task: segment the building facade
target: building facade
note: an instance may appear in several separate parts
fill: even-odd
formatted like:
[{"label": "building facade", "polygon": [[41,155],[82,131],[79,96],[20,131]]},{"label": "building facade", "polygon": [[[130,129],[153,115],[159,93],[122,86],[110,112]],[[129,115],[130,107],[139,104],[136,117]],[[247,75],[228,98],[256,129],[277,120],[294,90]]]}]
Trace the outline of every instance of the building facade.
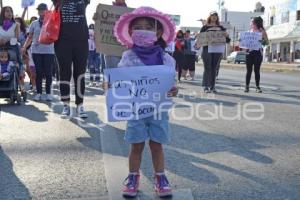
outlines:
[{"label": "building facade", "polygon": [[223,7],[220,12],[220,19],[221,23],[226,24],[227,31],[231,39],[231,43],[227,47],[227,55],[233,51],[238,51],[239,49],[239,33],[244,31],[248,31],[250,28],[250,23],[252,18],[255,17],[263,15],[263,13],[261,12],[249,12],[229,11]]},{"label": "building facade", "polygon": [[280,0],[276,2],[278,2],[267,9],[263,17],[265,22],[265,26],[269,37],[270,44],[265,50],[265,56],[268,61],[275,62],[300,62],[300,0]]}]

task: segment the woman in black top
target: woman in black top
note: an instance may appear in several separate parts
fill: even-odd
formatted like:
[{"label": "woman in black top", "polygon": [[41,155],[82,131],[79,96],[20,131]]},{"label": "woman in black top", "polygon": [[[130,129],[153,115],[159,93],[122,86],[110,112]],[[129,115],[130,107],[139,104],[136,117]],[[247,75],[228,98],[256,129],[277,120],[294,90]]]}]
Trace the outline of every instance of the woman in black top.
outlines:
[{"label": "woman in black top", "polygon": [[[204,91],[205,93],[209,93],[211,92],[215,93],[217,92],[215,88],[216,76],[217,67],[222,57],[223,53],[212,53],[208,52],[208,46],[203,46],[202,51],[202,57],[204,66],[204,70],[202,86],[204,87]],[[224,27],[220,25],[218,14],[216,12],[212,12],[207,20],[207,22],[202,28],[200,32],[200,33],[213,31],[227,31]],[[229,40],[227,33],[225,32],[224,35],[227,39],[228,42]]]},{"label": "woman in black top", "polygon": [[263,45],[267,45],[268,43],[268,37],[263,25],[263,19],[260,17],[256,17],[252,19],[251,24],[251,32],[255,32],[263,34],[262,35],[262,42],[261,40],[262,45],[260,49],[257,50],[253,49],[247,49],[248,53],[246,57],[246,68],[247,66],[246,81],[245,92],[247,93],[249,92],[249,88],[251,77],[252,72],[254,67],[255,78],[256,86],[256,92],[258,93],[262,93],[262,91],[260,87],[260,70],[263,59]]},{"label": "woman in black top", "polygon": [[[83,107],[83,102],[85,87],[85,76],[88,54],[88,36],[89,38],[86,16],[86,7],[90,2],[90,0],[52,0],[56,8],[60,8],[61,18],[61,22],[59,39],[55,43],[55,53],[57,57],[59,65],[61,99],[64,104],[63,112],[62,113],[62,117],[66,117],[70,116],[70,86],[71,76],[73,75],[75,87],[75,94],[76,98],[75,103],[77,106],[77,115],[82,118],[87,118],[87,115]],[[73,65],[73,71],[72,68],[72,63]]]}]

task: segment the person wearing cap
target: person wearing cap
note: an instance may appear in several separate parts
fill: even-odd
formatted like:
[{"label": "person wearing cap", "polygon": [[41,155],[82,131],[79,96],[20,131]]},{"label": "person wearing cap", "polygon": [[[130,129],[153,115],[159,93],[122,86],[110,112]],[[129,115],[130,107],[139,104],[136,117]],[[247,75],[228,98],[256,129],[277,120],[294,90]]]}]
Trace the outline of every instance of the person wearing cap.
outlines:
[{"label": "person wearing cap", "polygon": [[[176,27],[169,15],[160,12],[150,7],[140,7],[129,13],[123,14],[116,23],[114,27],[114,33],[118,41],[123,45],[127,46],[130,49],[124,52],[118,67],[143,66],[164,65],[171,66],[175,70],[175,61],[168,53],[164,52],[161,40],[158,43],[158,38],[162,39],[167,43],[174,41],[176,33]],[[155,176],[155,190],[159,197],[172,196],[172,190],[165,174],[163,144],[170,142],[169,118],[167,112],[158,110],[158,113],[146,118],[137,120],[128,120],[125,136],[125,141],[131,144],[131,150],[129,156],[129,174],[126,179],[126,183],[122,193],[126,197],[133,197],[137,196],[140,176],[139,172],[142,158],[142,154],[146,141],[149,141],[152,156],[152,160]],[[174,86],[168,93],[169,96],[175,96],[179,90]]]},{"label": "person wearing cap", "polygon": [[64,104],[61,116],[63,118],[68,118],[71,116],[70,99],[70,86],[71,78],[73,75],[75,87],[75,96],[76,112],[77,116],[84,119],[88,117],[83,105],[85,90],[85,75],[88,57],[89,47],[88,43],[89,33],[86,16],[86,8],[90,1],[91,0],[52,0],[55,7],[60,9],[61,19],[59,38],[55,43],[54,47],[59,66],[60,86],[61,100]]},{"label": "person wearing cap", "polygon": [[247,70],[246,75],[246,84],[244,92],[248,93],[249,91],[249,87],[251,79],[251,75],[253,70],[253,65],[254,67],[255,78],[256,88],[256,92],[258,93],[262,93],[262,91],[260,87],[260,70],[263,59],[263,45],[267,45],[268,43],[268,37],[263,25],[263,19],[260,17],[256,17],[251,20],[251,25],[250,23],[251,28],[250,32],[257,32],[262,34],[262,42],[261,40],[262,45],[260,49],[247,49],[248,53],[246,56],[246,66]]},{"label": "person wearing cap", "polygon": [[[203,46],[202,51],[202,56],[204,67],[202,86],[204,87],[204,91],[205,93],[209,93],[211,92],[216,93],[217,91],[215,87],[216,81],[216,74],[218,66],[219,63],[225,50],[225,42],[224,44],[216,45],[207,45]],[[226,38],[226,42],[229,42],[230,40],[227,33],[225,31],[227,30],[221,25],[220,24],[218,14],[218,13],[214,11],[212,12],[211,12],[207,20],[205,25],[201,28],[200,33],[201,34],[202,33],[214,31],[224,31],[224,38]],[[223,49],[223,52],[220,52],[220,49]]]},{"label": "person wearing cap", "polygon": [[51,94],[52,78],[52,68],[54,61],[54,45],[52,44],[47,45],[39,43],[39,38],[45,14],[48,9],[48,4],[42,3],[38,5],[37,9],[39,17],[38,20],[33,21],[30,26],[29,30],[29,34],[22,49],[22,53],[25,54],[28,48],[31,44],[31,51],[36,71],[36,85],[37,93],[34,98],[35,101],[42,101],[42,86],[43,78],[46,77],[46,100],[51,102],[53,98]]}]

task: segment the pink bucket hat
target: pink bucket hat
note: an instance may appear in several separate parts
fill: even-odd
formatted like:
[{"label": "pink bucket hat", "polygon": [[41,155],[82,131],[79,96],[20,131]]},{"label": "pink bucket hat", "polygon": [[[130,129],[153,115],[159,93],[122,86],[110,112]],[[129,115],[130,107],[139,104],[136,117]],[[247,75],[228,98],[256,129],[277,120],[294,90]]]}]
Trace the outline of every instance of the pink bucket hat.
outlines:
[{"label": "pink bucket hat", "polygon": [[115,24],[114,29],[114,34],[117,39],[122,45],[126,45],[129,48],[133,46],[133,42],[130,35],[129,34],[129,28],[130,22],[136,18],[141,17],[149,17],[153,18],[157,20],[162,24],[163,28],[163,34],[162,36],[164,40],[168,43],[174,40],[175,38],[176,32],[176,26],[170,16],[154,9],[155,8],[147,7],[140,7],[129,13],[127,13],[123,14]]}]

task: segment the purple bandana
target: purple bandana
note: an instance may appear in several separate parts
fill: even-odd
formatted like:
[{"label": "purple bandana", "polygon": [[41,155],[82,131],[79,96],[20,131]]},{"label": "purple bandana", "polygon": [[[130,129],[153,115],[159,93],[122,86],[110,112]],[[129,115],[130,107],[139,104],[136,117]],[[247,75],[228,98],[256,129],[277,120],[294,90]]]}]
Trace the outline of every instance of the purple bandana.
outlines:
[{"label": "purple bandana", "polygon": [[8,21],[7,19],[3,21],[3,26],[2,24],[3,30],[7,31],[10,27],[11,29],[12,24],[13,26],[13,21],[9,20]]},{"label": "purple bandana", "polygon": [[141,60],[145,65],[163,65],[163,50],[160,45],[155,45],[151,47],[141,47],[134,45],[132,48],[132,50]]}]

